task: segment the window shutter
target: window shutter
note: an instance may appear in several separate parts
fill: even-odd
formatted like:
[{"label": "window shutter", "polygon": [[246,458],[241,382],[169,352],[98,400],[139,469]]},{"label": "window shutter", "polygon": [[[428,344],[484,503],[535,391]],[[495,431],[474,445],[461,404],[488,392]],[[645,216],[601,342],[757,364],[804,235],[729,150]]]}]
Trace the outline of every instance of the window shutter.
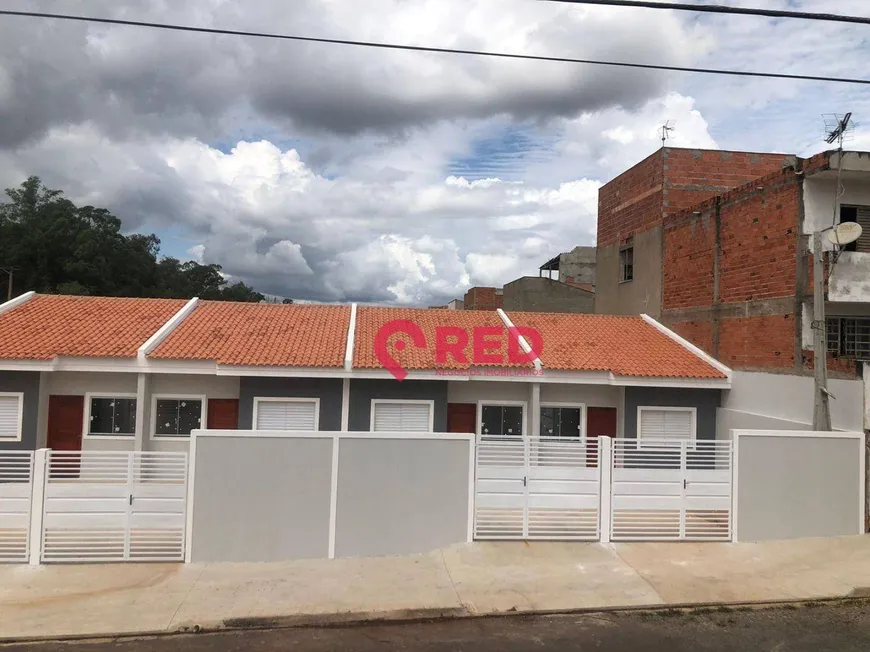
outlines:
[{"label": "window shutter", "polygon": [[20,405],[18,396],[0,396],[0,439],[19,439],[19,411]]},{"label": "window shutter", "polygon": [[862,233],[857,242],[857,251],[870,253],[870,207],[857,207],[857,222],[862,228]]},{"label": "window shutter", "polygon": [[693,434],[693,419],[694,415],[691,410],[670,410],[642,409],[639,430],[640,438],[658,439],[680,441],[691,441]]},{"label": "window shutter", "polygon": [[379,432],[429,432],[430,405],[425,403],[374,403],[374,431]]},{"label": "window shutter", "polygon": [[257,405],[257,417],[256,430],[276,430],[309,431],[315,430],[316,418],[316,401],[260,401]]}]

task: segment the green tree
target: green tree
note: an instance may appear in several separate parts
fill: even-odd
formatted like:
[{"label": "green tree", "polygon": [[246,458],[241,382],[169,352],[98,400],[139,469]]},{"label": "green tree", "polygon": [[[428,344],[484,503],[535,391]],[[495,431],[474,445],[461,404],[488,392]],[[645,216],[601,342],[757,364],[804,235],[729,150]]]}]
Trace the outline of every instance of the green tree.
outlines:
[{"label": "green tree", "polygon": [[228,284],[219,265],[180,261],[174,258],[159,258],[160,240],[155,234],[123,234],[121,220],[106,209],[89,206],[79,207],[64,197],[62,191],[45,188],[38,177],[32,175],[18,188],[5,190],[9,201],[0,205],[0,265],[15,268],[13,294],[31,290],[40,292],[105,296],[155,297],[220,299],[251,302],[263,301],[264,296],[242,282]]}]

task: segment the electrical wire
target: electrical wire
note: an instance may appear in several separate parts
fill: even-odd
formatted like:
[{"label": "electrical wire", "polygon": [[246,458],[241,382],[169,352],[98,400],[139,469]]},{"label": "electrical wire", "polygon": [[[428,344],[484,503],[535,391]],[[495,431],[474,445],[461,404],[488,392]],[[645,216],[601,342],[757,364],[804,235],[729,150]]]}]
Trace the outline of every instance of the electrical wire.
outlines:
[{"label": "electrical wire", "polygon": [[597,5],[636,8],[661,9],[724,14],[772,17],[848,23],[870,25],[870,17],[852,16],[827,13],[800,12],[796,11],[737,7],[718,5],[701,5],[692,3],[678,2],[673,3],[657,1],[641,0],[541,0],[547,2],[554,2],[585,5]]},{"label": "electrical wire", "polygon": [[728,69],[662,65],[631,62],[600,60],[512,53],[439,47],[431,47],[390,43],[248,31],[201,27],[175,24],[86,16],[24,11],[0,10],[0,15],[61,20],[136,27],[195,33],[273,39],[326,44],[428,53],[452,54],[518,60],[594,65],[624,68],[730,76],[862,85],[870,85],[870,79],[736,70]]}]

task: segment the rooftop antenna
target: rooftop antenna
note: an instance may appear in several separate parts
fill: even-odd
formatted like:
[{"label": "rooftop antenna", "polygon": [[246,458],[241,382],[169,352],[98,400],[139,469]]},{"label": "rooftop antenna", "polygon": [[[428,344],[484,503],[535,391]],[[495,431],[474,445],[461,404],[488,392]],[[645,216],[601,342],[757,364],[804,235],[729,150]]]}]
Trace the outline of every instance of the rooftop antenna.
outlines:
[{"label": "rooftop antenna", "polygon": [[836,226],[839,221],[839,206],[840,200],[845,193],[845,189],[841,183],[842,173],[843,145],[845,141],[852,139],[855,124],[852,120],[852,113],[848,111],[845,115],[833,114],[827,114],[823,116],[825,123],[825,142],[831,145],[837,144],[838,157],[836,190],[834,200],[834,213],[832,226]]},{"label": "rooftop antenna", "polygon": [[662,143],[662,147],[665,147],[666,141],[670,138],[670,134],[675,131],[675,127],[671,126],[671,122],[669,119],[661,128]]}]

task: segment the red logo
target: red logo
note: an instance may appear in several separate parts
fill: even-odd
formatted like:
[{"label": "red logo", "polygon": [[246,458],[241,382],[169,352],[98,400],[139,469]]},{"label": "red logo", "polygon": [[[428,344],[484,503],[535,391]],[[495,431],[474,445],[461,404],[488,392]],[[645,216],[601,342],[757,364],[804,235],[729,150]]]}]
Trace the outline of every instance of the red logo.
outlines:
[{"label": "red logo", "polygon": [[[509,334],[507,357],[502,350],[504,328],[496,326],[476,327],[470,331],[456,326],[437,326],[435,332],[435,360],[438,365],[446,365],[451,357],[457,363],[468,365],[469,361],[465,352],[470,340],[472,344],[472,365],[494,365],[506,362],[513,365],[532,362],[539,357],[543,347],[542,339],[537,329],[513,326],[507,329]],[[415,348],[424,349],[429,345],[421,327],[409,320],[393,320],[383,325],[376,334],[374,345],[375,354],[379,361],[397,380],[403,381],[409,373],[390,353],[390,339],[396,335],[406,335]],[[394,339],[393,349],[399,353],[409,344],[403,339]],[[525,351],[520,342],[522,337],[530,348],[529,352]]]}]

